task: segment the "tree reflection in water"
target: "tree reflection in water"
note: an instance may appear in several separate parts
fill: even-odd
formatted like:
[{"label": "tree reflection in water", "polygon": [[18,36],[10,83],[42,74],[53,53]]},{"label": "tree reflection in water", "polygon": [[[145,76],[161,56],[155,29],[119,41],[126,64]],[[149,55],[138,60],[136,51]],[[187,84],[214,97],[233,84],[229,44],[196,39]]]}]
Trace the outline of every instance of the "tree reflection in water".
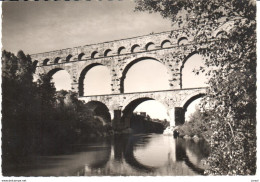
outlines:
[{"label": "tree reflection in water", "polygon": [[187,141],[181,138],[175,139],[170,136],[165,136],[158,134],[140,134],[138,135],[116,135],[110,138],[104,139],[87,144],[75,145],[67,149],[65,153],[55,154],[44,156],[34,156],[31,161],[19,166],[10,166],[7,175],[10,176],[115,176],[132,176],[163,176],[198,175],[203,174],[204,167],[201,163],[201,160],[208,156],[208,152],[205,152],[205,146],[203,142],[196,143],[191,141]]}]

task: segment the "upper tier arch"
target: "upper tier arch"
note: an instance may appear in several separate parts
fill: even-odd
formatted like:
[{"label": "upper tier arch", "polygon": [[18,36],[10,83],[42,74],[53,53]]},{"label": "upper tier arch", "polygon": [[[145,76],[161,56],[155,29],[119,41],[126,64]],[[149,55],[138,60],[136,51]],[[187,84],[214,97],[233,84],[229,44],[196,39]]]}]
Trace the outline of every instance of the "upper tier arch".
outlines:
[{"label": "upper tier arch", "polygon": [[131,67],[141,61],[147,60],[151,60],[156,61],[160,63],[166,67],[168,74],[170,73],[170,68],[158,59],[157,59],[153,57],[143,56],[145,57],[139,57],[130,61],[126,63],[122,69],[120,81],[120,93],[124,93],[125,89],[124,87],[124,83],[126,76],[127,73]]},{"label": "upper tier arch", "polygon": [[79,72],[78,85],[78,90],[79,96],[83,96],[84,94],[84,82],[85,76],[89,70],[91,70],[93,67],[98,66],[106,66],[101,63],[96,62],[96,63],[89,64],[84,66],[82,70]]}]

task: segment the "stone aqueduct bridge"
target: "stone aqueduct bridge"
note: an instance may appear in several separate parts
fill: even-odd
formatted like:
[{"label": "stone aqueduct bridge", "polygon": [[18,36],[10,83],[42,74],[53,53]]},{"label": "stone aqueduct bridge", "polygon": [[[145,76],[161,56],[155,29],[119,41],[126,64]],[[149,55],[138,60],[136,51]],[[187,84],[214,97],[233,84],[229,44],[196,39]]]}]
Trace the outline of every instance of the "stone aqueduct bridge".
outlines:
[{"label": "stone aqueduct bridge", "polygon": [[[36,67],[35,76],[42,74],[48,74],[51,76],[60,70],[66,70],[69,74],[72,81],[72,91],[78,92],[80,98],[83,98],[97,107],[102,103],[112,116],[113,124],[115,128],[123,128],[129,126],[128,121],[131,113],[137,105],[146,100],[153,99],[158,101],[165,105],[168,110],[172,125],[177,125],[184,122],[185,107],[192,101],[205,93],[205,88],[182,89],[182,70],[188,58],[197,53],[198,48],[207,46],[215,42],[218,35],[222,32],[205,35],[198,35],[196,30],[187,28],[142,36],[89,45],[49,52],[31,55],[33,62]],[[169,80],[170,90],[149,92],[129,93],[124,93],[124,81],[127,71],[136,63],[145,59],[153,59],[163,64],[167,69],[169,76]],[[84,96],[84,78],[86,73],[93,67],[98,65],[104,65],[109,69],[111,78],[111,90],[112,94],[108,95],[90,96]]]}]

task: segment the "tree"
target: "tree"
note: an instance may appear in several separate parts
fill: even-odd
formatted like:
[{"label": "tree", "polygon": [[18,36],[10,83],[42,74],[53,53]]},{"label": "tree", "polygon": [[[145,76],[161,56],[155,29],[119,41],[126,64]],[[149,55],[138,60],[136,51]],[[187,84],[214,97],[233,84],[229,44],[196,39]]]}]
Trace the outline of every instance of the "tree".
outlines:
[{"label": "tree", "polygon": [[51,152],[60,152],[69,145],[76,142],[81,138],[86,139],[93,133],[108,133],[112,129],[107,125],[103,126],[102,123],[93,116],[93,112],[81,101],[77,97],[77,93],[70,91],[56,91],[54,85],[51,81],[51,77],[47,74],[40,75],[40,78],[34,83],[33,76],[36,67],[32,64],[30,56],[26,55],[21,51],[18,52],[17,56],[4,50],[2,53],[2,134],[3,172],[8,165],[23,163],[27,160],[34,154],[45,154]]},{"label": "tree", "polygon": [[[194,1],[186,0],[166,0],[160,1],[145,0],[141,1],[137,1],[136,10],[143,11],[156,12],[160,13],[163,17],[172,19],[173,24],[182,27],[196,28],[195,33],[198,37],[212,34],[216,30],[227,30],[219,38],[198,47],[198,52],[204,56],[205,60],[205,65],[208,69],[207,73],[210,77],[209,86],[206,97],[204,100],[204,111],[210,113],[207,124],[213,132],[211,139],[211,153],[208,159],[210,168],[204,172],[207,174],[222,175],[250,175],[255,174],[256,170],[256,18],[256,2],[252,0],[198,0]],[[200,70],[205,71],[205,67]],[[206,41],[202,39],[201,42]]]},{"label": "tree", "polygon": [[210,141],[208,140],[212,134],[212,130],[209,127],[207,123],[208,121],[208,117],[209,113],[202,112],[200,107],[197,105],[196,104],[195,110],[190,116],[188,120],[182,125],[178,127],[178,131],[179,131],[181,136],[183,136],[187,135],[192,137],[196,135],[206,140],[206,141]]},{"label": "tree", "polygon": [[36,89],[36,84],[32,83],[33,75],[33,70],[31,61],[30,56],[26,55],[21,51],[18,52],[17,57],[13,54],[3,50],[2,55],[2,117],[2,126],[3,156],[4,156],[10,159],[15,160],[26,153],[26,151],[21,149],[25,148],[29,149],[30,147],[27,141],[31,132],[30,133],[31,125],[31,120],[33,120],[32,113],[33,103],[35,103],[34,96]]}]

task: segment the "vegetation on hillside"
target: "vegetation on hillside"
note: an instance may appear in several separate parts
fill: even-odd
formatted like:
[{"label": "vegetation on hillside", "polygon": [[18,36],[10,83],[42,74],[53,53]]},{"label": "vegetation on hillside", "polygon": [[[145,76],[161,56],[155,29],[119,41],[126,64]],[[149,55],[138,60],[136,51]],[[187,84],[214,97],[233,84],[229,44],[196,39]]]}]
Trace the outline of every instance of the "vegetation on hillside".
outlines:
[{"label": "vegetation on hillside", "polygon": [[[205,42],[205,39],[201,39],[197,51],[205,57],[205,67],[208,67],[207,75],[210,76],[208,92],[204,100],[204,112],[208,113],[207,125],[213,132],[210,138],[211,153],[207,161],[210,167],[205,173],[211,175],[253,175],[256,171],[256,2],[252,0],[198,0],[194,1],[180,0],[165,0],[161,1],[145,0],[137,1],[136,10],[143,11],[147,11],[151,13],[160,13],[163,17],[172,19],[173,24],[180,26],[185,26],[196,30],[195,37],[202,37],[213,34],[221,24],[223,25],[221,37],[213,42]],[[229,21],[231,26],[225,26]],[[206,71],[202,67],[201,71]]]}]

